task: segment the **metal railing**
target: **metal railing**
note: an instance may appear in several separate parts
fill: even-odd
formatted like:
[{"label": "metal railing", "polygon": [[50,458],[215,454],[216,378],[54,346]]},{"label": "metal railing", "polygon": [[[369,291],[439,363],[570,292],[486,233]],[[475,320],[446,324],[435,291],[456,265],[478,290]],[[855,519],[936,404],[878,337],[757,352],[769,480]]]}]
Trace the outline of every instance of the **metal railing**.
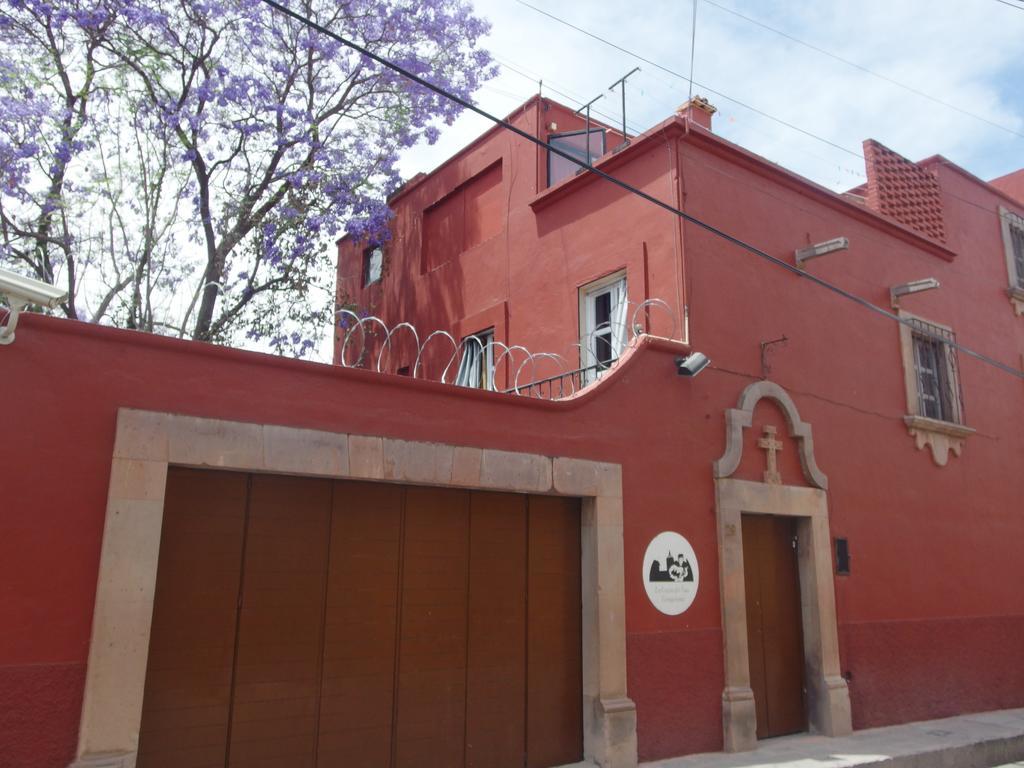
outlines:
[{"label": "metal railing", "polygon": [[613,359],[607,363],[594,365],[577,369],[502,390],[503,393],[544,399],[555,400],[570,397],[598,379],[616,363],[618,359]]}]

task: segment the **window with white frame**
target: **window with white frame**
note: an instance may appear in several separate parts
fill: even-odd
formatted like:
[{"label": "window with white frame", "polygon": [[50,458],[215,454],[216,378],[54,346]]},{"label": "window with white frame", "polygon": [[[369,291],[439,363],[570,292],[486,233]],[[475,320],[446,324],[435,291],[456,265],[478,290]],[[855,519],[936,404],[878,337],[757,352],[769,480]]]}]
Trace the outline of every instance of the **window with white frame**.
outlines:
[{"label": "window with white frame", "polygon": [[583,379],[584,383],[592,382],[614,363],[625,349],[627,336],[626,330],[628,305],[626,274],[622,271],[580,288],[581,366],[584,370]]},{"label": "window with white frame", "polygon": [[461,359],[455,382],[458,386],[494,390],[494,328],[464,337],[460,346]]},{"label": "window with white frame", "polygon": [[1024,315],[1024,218],[1000,205],[999,211],[1009,282],[1008,294],[1017,314]]}]

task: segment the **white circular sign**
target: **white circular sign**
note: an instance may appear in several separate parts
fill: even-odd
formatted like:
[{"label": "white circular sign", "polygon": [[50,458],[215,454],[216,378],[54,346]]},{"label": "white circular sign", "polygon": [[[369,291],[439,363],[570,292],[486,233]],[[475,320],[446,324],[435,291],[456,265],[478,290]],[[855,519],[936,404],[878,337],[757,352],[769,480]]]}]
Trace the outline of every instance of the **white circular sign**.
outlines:
[{"label": "white circular sign", "polygon": [[643,579],[646,592],[652,604],[662,613],[672,616],[682,614],[691,606],[697,594],[699,582],[699,570],[696,555],[686,538],[675,532],[666,531],[655,536],[648,546],[643,562]]}]

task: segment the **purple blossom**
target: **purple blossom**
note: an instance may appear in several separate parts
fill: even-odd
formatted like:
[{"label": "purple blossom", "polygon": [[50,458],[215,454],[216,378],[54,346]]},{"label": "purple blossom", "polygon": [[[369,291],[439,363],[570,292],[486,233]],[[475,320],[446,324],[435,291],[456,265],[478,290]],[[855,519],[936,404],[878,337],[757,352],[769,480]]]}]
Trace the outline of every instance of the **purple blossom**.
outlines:
[{"label": "purple blossom", "polygon": [[[402,183],[397,169],[398,152],[422,140],[432,145],[461,108],[254,0],[194,0],[185,4],[157,0],[0,0],[0,197],[16,200],[34,215],[62,210],[70,199],[88,210],[90,198],[141,217],[131,178],[76,187],[73,173],[56,201],[46,196],[40,167],[56,178],[69,168],[99,175],[98,152],[128,127],[166,147],[172,173],[188,180],[173,187],[184,205],[166,208],[180,217],[176,227],[155,229],[172,232],[193,252],[216,252],[240,274],[259,282],[256,256],[282,273],[326,257],[332,238],[342,231],[375,242],[388,241],[391,215],[385,198]],[[467,99],[494,71],[493,59],[478,44],[488,28],[465,0],[345,0],[310,0],[302,6],[314,18]],[[40,20],[51,26],[72,65],[75,85],[86,83],[80,64],[87,50],[96,56],[96,78],[71,108],[54,85],[53,55],[38,32]],[[300,352],[312,345],[306,333],[290,331],[271,340]],[[281,313],[290,302],[270,301],[267,310]],[[177,286],[185,277],[161,278]],[[242,297],[262,302],[263,293]],[[247,289],[235,284],[235,296]]]}]

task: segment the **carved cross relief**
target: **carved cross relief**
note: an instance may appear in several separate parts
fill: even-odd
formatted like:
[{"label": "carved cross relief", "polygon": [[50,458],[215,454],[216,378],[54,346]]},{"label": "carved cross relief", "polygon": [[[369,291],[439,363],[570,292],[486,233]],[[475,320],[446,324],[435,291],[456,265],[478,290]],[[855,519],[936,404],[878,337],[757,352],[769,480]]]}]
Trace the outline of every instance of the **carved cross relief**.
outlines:
[{"label": "carved cross relief", "polygon": [[778,470],[777,457],[777,452],[783,448],[783,443],[775,438],[777,431],[775,426],[767,425],[764,428],[764,436],[758,440],[758,446],[766,451],[767,463],[767,468],[764,473],[764,483],[781,485],[781,475]]},{"label": "carved cross relief", "polygon": [[[785,418],[787,435],[793,439],[805,481],[813,487],[825,490],[828,486],[828,479],[817,466],[814,455],[814,446],[810,424],[802,421],[792,399],[784,389],[774,382],[763,380],[748,385],[741,393],[737,407],[725,411],[726,447],[722,457],[714,463],[714,476],[719,479],[730,478],[738,468],[743,455],[744,439],[744,430],[753,427],[753,411],[762,398],[773,400],[780,408]],[[782,482],[778,464],[778,451],[783,449],[784,441],[778,438],[776,426],[767,425],[757,443],[758,447],[766,451],[767,468],[764,474],[764,483],[781,486]]]}]

